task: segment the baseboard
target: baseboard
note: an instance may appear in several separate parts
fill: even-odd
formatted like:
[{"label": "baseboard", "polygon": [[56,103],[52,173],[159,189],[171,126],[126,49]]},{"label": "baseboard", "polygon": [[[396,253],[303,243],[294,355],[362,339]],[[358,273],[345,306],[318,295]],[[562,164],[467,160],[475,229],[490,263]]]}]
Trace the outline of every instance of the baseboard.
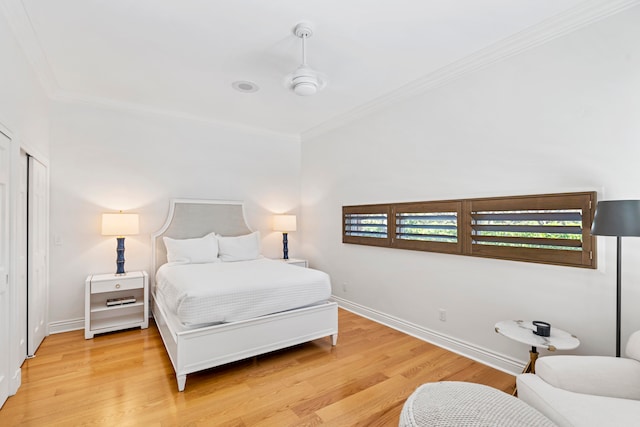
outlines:
[{"label": "baseboard", "polygon": [[361,305],[336,296],[332,296],[332,300],[336,301],[340,307],[344,309],[422,340],[433,344],[473,360],[484,364],[504,372],[514,375],[521,373],[525,364],[518,360],[505,356],[441,333],[423,327],[407,321]]},{"label": "baseboard", "polygon": [[80,319],[75,319],[53,322],[49,323],[49,333],[54,334],[84,329],[84,318],[78,318]]},{"label": "baseboard", "polygon": [[[77,319],[73,319],[61,321],[53,322],[49,323],[49,334],[54,334],[72,331],[79,330],[83,330],[85,326],[85,322],[84,318],[79,318]],[[149,310],[149,318],[152,318],[151,310]]]},{"label": "baseboard", "polygon": [[15,395],[21,385],[21,369],[20,367],[16,369],[16,370],[11,378],[10,385],[9,395]]}]

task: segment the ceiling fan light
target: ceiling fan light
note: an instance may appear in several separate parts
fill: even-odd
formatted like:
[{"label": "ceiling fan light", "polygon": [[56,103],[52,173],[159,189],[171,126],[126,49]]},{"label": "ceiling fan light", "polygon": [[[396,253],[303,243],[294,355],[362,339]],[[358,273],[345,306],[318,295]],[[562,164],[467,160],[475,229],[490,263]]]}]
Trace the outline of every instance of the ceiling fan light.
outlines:
[{"label": "ceiling fan light", "polygon": [[298,95],[303,96],[307,96],[314,95],[317,91],[317,86],[314,82],[308,81],[303,81],[301,82],[294,83],[294,92]]}]

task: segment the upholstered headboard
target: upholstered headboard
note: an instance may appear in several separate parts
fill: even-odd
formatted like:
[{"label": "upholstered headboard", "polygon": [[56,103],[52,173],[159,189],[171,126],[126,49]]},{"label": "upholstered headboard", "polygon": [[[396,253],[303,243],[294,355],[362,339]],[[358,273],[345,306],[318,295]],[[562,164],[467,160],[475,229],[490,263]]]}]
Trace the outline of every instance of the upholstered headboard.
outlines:
[{"label": "upholstered headboard", "polygon": [[165,236],[178,239],[201,237],[211,232],[226,236],[236,236],[251,233],[251,230],[246,223],[243,203],[238,201],[173,199],[170,203],[170,207],[166,222],[161,229],[152,235],[153,271],[153,279],[157,269],[163,264],[167,262],[166,253],[166,248],[162,239]]}]

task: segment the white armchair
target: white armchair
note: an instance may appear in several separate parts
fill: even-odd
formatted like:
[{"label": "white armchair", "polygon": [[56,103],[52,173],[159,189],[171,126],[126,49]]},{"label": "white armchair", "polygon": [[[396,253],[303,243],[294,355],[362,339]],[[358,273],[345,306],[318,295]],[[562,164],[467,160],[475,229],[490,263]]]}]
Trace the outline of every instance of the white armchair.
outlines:
[{"label": "white armchair", "polygon": [[636,331],[629,339],[626,349],[627,358],[596,356],[549,356],[538,359],[535,368],[536,374],[522,374],[517,377],[518,397],[544,414],[560,426],[640,426],[640,331]]}]

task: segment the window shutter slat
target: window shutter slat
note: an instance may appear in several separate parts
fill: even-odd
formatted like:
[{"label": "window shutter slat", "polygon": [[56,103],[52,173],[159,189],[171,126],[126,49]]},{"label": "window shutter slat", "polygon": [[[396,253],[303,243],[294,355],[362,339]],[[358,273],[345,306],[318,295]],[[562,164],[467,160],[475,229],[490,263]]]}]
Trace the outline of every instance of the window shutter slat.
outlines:
[{"label": "window shutter slat", "polygon": [[474,219],[479,220],[492,220],[498,218],[505,220],[538,221],[575,221],[579,222],[582,218],[580,212],[555,212],[547,210],[540,212],[532,212],[528,211],[515,213],[510,213],[509,211],[503,212],[493,212],[487,213],[483,212],[473,213]]},{"label": "window shutter slat", "polygon": [[582,244],[581,240],[563,239],[526,238],[514,237],[479,236],[474,236],[475,243],[482,244],[509,244],[509,246],[535,247],[548,246],[554,246],[560,248],[565,248],[568,250],[579,250],[582,248]]},{"label": "window shutter slat", "polygon": [[542,225],[491,225],[477,224],[472,227],[479,233],[500,232],[527,233],[539,233],[568,234],[580,237],[583,229],[579,226]]}]

